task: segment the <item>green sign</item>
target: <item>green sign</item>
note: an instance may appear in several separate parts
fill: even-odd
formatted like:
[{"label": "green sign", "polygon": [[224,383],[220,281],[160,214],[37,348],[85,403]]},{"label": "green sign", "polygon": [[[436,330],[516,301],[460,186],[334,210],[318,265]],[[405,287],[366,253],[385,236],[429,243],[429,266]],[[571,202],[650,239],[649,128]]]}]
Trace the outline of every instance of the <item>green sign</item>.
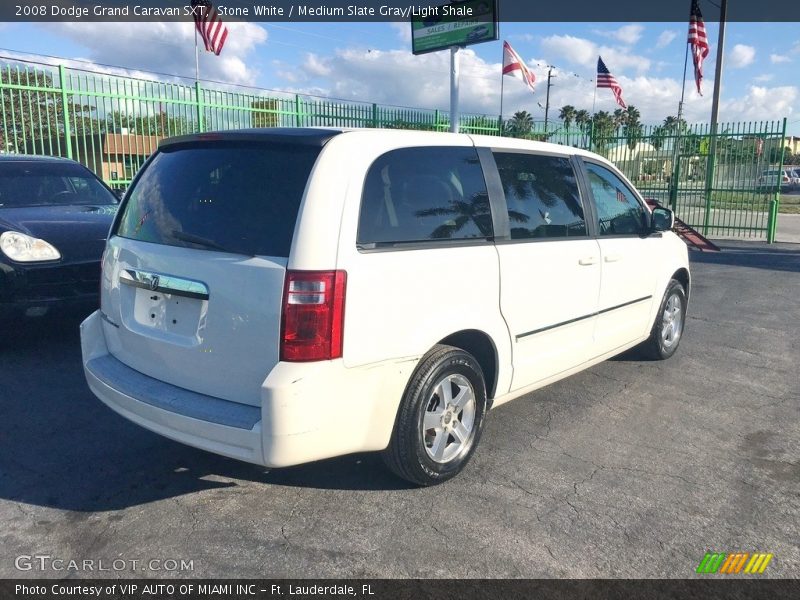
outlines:
[{"label": "green sign", "polygon": [[416,9],[418,13],[411,17],[412,34],[412,50],[415,55],[442,50],[455,46],[464,46],[499,39],[496,0],[467,0],[465,1],[453,2],[440,6],[429,6]]}]

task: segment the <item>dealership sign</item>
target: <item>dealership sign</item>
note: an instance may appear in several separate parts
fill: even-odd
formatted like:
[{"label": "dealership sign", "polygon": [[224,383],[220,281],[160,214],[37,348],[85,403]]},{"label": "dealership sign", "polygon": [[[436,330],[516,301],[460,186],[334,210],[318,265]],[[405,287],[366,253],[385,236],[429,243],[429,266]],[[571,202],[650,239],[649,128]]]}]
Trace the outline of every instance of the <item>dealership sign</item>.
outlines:
[{"label": "dealership sign", "polygon": [[437,51],[453,47],[460,47],[499,39],[496,0],[468,0],[460,2],[453,2],[440,6],[418,7],[411,18],[412,34],[412,50],[414,54],[420,54]]}]

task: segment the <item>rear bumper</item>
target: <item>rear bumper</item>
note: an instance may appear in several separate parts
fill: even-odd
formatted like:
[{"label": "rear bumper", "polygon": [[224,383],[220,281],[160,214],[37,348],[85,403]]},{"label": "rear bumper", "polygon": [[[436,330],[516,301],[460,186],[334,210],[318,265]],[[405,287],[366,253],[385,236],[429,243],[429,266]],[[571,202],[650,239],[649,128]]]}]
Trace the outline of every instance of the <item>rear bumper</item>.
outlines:
[{"label": "rear bumper", "polygon": [[233,458],[270,467],[283,467],[356,452],[380,450],[387,446],[402,393],[417,360],[411,359],[353,369],[346,369],[340,360],[314,363],[279,363],[264,381],[261,394],[262,406],[255,407],[198,394],[149,377],[131,369],[112,356],[107,348],[103,327],[110,327],[97,310],[81,324],[81,341],[85,375],[90,389],[101,401],[119,414],[145,428],[188,445]]}]

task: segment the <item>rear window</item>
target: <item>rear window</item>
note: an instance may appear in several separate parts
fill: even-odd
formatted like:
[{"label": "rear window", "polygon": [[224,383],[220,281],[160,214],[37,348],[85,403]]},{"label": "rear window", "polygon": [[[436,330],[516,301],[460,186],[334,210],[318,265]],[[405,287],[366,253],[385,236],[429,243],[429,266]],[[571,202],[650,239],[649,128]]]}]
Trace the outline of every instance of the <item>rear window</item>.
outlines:
[{"label": "rear window", "polygon": [[0,208],[28,207],[34,206],[81,205],[116,205],[116,197],[87,169],[77,164],[65,162],[8,161],[0,163]]},{"label": "rear window", "polygon": [[116,234],[123,237],[152,243],[249,255],[288,257],[300,202],[311,170],[320,152],[320,148],[301,145],[230,142],[214,142],[171,148],[160,151],[146,167],[130,192]]}]

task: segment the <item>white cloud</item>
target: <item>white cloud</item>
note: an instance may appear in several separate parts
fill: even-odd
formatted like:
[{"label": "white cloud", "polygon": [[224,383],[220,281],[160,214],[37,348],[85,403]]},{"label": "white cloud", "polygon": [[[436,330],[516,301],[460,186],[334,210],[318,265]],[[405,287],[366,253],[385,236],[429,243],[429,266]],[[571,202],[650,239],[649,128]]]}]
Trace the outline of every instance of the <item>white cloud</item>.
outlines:
[{"label": "white cloud", "polygon": [[405,43],[410,45],[411,41],[411,27],[408,22],[393,22],[389,24],[395,31],[399,39]]},{"label": "white cloud", "polygon": [[772,53],[774,54],[770,54],[770,60],[772,64],[777,64],[791,62],[791,57],[784,55],[776,54]]},{"label": "white cloud", "polygon": [[[49,34],[60,35],[85,48],[87,58],[95,62],[144,71],[152,71],[175,77],[193,77],[195,69],[194,26],[188,22],[123,23],[119,22],[62,22],[43,25]],[[227,23],[229,34],[224,48],[219,57],[200,49],[200,68],[201,78],[222,81],[227,83],[252,85],[256,81],[257,72],[247,65],[248,58],[256,48],[267,40],[267,31],[256,24],[246,22],[232,21]]]},{"label": "white cloud", "polygon": [[640,75],[650,70],[652,63],[648,58],[631,53],[628,49],[598,45],[589,40],[568,35],[553,35],[543,39],[541,43],[542,50],[547,54],[567,61],[574,64],[594,69],[598,56],[602,56],[605,63],[611,72],[617,75],[629,70],[634,70]]},{"label": "white cloud", "polygon": [[676,31],[672,30],[666,30],[661,33],[657,39],[655,46],[657,48],[663,48],[669,45],[678,35]]},{"label": "white cloud", "polygon": [[798,101],[799,91],[797,86],[778,86],[774,87],[752,86],[744,96],[722,102],[721,111],[721,117],[725,120],[752,120],[779,119],[794,114],[794,107]]},{"label": "white cloud", "polygon": [[643,26],[639,24],[630,24],[621,27],[615,30],[592,30],[597,34],[614,39],[624,44],[631,45],[639,41],[644,30]]},{"label": "white cloud", "polygon": [[736,44],[728,54],[727,59],[730,66],[734,68],[742,68],[748,66],[754,62],[756,52],[754,47],[742,44]]},{"label": "white cloud", "polygon": [[757,83],[764,83],[770,81],[774,78],[774,74],[770,73],[764,73],[753,78],[753,81]]}]

